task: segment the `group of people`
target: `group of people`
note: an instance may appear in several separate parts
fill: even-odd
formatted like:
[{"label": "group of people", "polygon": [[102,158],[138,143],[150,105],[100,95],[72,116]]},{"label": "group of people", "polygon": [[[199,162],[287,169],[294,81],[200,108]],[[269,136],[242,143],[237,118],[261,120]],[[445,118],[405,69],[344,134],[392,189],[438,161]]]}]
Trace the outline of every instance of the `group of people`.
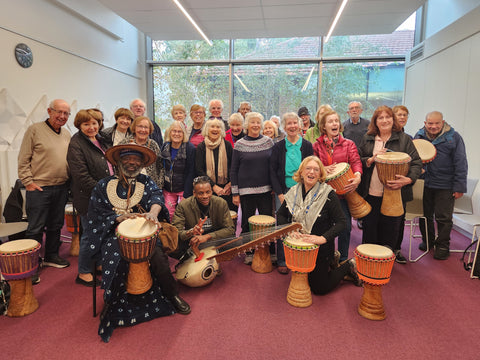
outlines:
[{"label": "group of people", "polygon": [[[412,184],[422,175],[425,179],[424,210],[427,219],[429,246],[435,248],[434,257],[439,260],[448,258],[454,200],[466,192],[467,163],[463,138],[435,111],[427,114],[424,126],[414,137],[429,140],[437,148],[437,158],[424,166],[410,137],[404,131],[409,112],[405,106],[376,108],[370,121],[361,117],[362,105],[355,101],[348,105],[349,119],[342,123],[339,114],[328,105],[320,105],[313,122],[306,107],[283,114],[280,129],[278,116],[267,121],[245,101],[227,120],[222,118],[223,104],[218,98],[209,102],[210,116],[207,120],[205,107],[195,104],[190,109],[191,126],[186,124],[187,112],[183,104],[172,107],[172,122],[163,135],[157,124],[145,115],[145,103],[139,99],[132,101],[129,108],[120,108],[115,113],[115,125],[103,130],[103,113],[97,109],[79,110],[73,124],[80,130],[72,136],[63,127],[71,114],[67,101],[56,99],[49,104],[47,120],[30,126],[24,136],[18,160],[19,177],[27,191],[26,208],[29,223],[26,236],[41,242],[45,231],[44,266],[67,267],[69,262],[59,256],[60,232],[64,222],[64,210],[70,188],[76,210],[81,217],[81,233],[77,283],[93,287],[96,271],[101,271],[105,302],[99,333],[107,342],[115,326],[135,323],[174,312],[189,314],[190,306],[179,296],[177,284],[171,273],[166,252],[158,243],[149,262],[154,281],[151,289],[140,296],[131,296],[124,288],[128,262],[121,258],[115,231],[119,223],[131,217],[142,216],[153,222],[172,222],[178,231],[178,248],[169,255],[179,260],[190,255],[190,246],[233,236],[236,229],[229,212],[241,210],[241,232],[249,232],[249,217],[256,214],[276,216],[278,225],[294,221],[303,224],[302,240],[320,245],[315,268],[308,276],[313,294],[326,294],[346,278],[361,287],[354,259],[349,259],[351,217],[347,201],[325,182],[339,163],[348,163],[354,174],[345,187],[347,192],[357,190],[373,208],[361,221],[363,230],[362,242],[384,245],[395,251],[397,262],[407,263],[401,252],[404,216],[385,216],[380,211],[384,188],[401,189],[403,206],[412,199]],[[411,159],[407,176],[399,175],[385,185],[380,181],[375,163],[376,156],[391,151],[407,153]],[[288,274],[282,242],[278,241],[270,250],[281,274]],[[250,264],[254,253],[247,253],[245,263]],[[439,228],[435,237],[434,218]],[[40,280],[37,274],[32,281],[37,284]]]}]

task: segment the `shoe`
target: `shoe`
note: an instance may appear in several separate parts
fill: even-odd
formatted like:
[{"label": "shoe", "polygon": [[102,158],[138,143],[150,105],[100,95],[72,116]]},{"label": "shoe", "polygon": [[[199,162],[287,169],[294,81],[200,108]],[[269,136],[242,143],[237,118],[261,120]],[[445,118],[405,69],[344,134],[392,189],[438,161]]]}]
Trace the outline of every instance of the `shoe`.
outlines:
[{"label": "shoe", "polygon": [[191,311],[191,309],[188,303],[183,300],[180,296],[176,295],[168,299],[172,304],[176,310],[177,313],[185,315],[189,314]]},{"label": "shoe", "polygon": [[272,263],[272,265],[275,265],[273,266],[277,265],[277,255],[275,254],[270,254]]},{"label": "shoe", "polygon": [[35,274],[31,277],[32,285],[36,285],[40,283],[40,278],[38,274]]},{"label": "shoe", "polygon": [[65,268],[69,266],[70,266],[70,264],[67,260],[60,257],[60,256],[56,254],[49,257],[45,257],[44,261],[43,262],[43,266],[48,266],[58,268]]},{"label": "shoe", "polygon": [[447,248],[435,247],[434,255],[434,259],[441,260],[447,260],[450,255],[449,249]]},{"label": "shoe", "polygon": [[285,266],[279,266],[277,269],[277,271],[281,274],[285,275],[289,273],[289,269]]},{"label": "shoe", "polygon": [[401,254],[400,250],[396,250],[395,253],[396,259],[395,257],[395,262],[399,263],[400,264],[407,264],[407,259]]},{"label": "shoe", "polygon": [[333,269],[338,268],[340,265],[340,260],[341,254],[337,249],[334,253],[333,261],[332,266]]},{"label": "shoe", "polygon": [[[427,250],[427,246],[426,242],[423,241],[419,244],[418,249],[422,251],[426,251]],[[432,250],[433,248],[433,244],[430,244],[429,246],[429,250]]]},{"label": "shoe", "polygon": [[348,260],[349,266],[348,272],[347,274],[352,280],[355,286],[360,287],[364,284],[363,283],[361,279],[360,279],[358,275],[357,270],[355,259],[351,258],[353,259]]},{"label": "shoe", "polygon": [[244,261],[244,264],[249,265],[251,265],[253,260],[253,254],[246,254]]},{"label": "shoe", "polygon": [[361,230],[363,230],[363,220],[357,220],[357,227]]},{"label": "shoe", "polygon": [[[84,280],[79,277],[79,275],[78,274],[75,280],[75,283],[85,286],[89,287],[93,287],[94,282],[93,280],[89,281]],[[100,285],[100,281],[96,281],[96,286],[98,286]]]}]

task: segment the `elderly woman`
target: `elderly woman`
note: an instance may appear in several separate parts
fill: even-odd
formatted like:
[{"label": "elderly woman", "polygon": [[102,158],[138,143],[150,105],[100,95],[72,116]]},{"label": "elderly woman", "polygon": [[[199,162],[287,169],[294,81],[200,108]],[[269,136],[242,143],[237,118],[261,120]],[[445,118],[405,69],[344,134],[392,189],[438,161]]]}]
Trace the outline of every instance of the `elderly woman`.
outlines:
[{"label": "elderly woman", "polygon": [[141,173],[149,176],[157,185],[161,190],[163,187],[165,172],[162,161],[160,157],[160,148],[156,141],[148,137],[153,133],[154,129],[153,125],[149,117],[141,116],[135,118],[130,128],[132,134],[131,137],[125,139],[120,142],[120,144],[135,143],[146,147],[152,150],[157,156],[156,162],[142,169]]},{"label": "elderly woman", "polygon": [[165,141],[161,151],[161,156],[165,173],[165,178],[163,192],[165,199],[165,204],[169,211],[170,216],[170,220],[172,220],[176,205],[184,198],[191,196],[193,193],[193,180],[195,173],[195,147],[189,142],[184,125],[179,121],[174,121],[169,127],[166,132]]},{"label": "elderly woman", "polygon": [[236,142],[242,138],[245,134],[243,129],[244,125],[244,120],[243,116],[239,113],[235,113],[230,116],[228,121],[229,125],[230,128],[226,131],[225,139],[231,143],[233,148],[234,147]]},{"label": "elderly woman", "polygon": [[314,156],[309,156],[302,161],[298,170],[293,177],[298,183],[289,190],[285,196],[285,200],[277,213],[277,224],[285,224],[293,221],[301,223],[306,234],[295,233],[290,236],[297,237],[306,242],[319,245],[319,250],[314,270],[307,275],[311,290],[315,294],[324,295],[334,289],[347,274],[354,279],[354,284],[361,287],[361,281],[357,276],[355,260],[351,259],[338,266],[334,260],[335,237],[345,228],[345,218],[338,198],[334,190],[324,182],[326,177],[326,172],[320,160]]},{"label": "elderly woman", "polygon": [[[354,178],[350,179],[345,187],[346,192],[355,191],[361,181],[362,169],[362,163],[355,144],[353,141],[344,138],[341,134],[343,127],[338,114],[332,110],[327,110],[320,118],[318,125],[321,135],[316,141],[313,146],[314,154],[319,157],[326,170],[328,175],[332,174],[335,170],[336,164],[344,162],[349,164],[355,176]],[[340,234],[338,238],[338,250],[340,253],[340,261],[345,261],[348,257],[351,228],[351,216],[347,202],[343,196],[339,196],[342,209],[346,218],[346,227]]]},{"label": "elderly woman", "polygon": [[277,126],[274,122],[270,120],[266,120],[267,121],[264,121],[262,134],[269,137],[274,141],[272,142],[276,143],[282,139],[279,135],[278,127]]},{"label": "elderly woman", "polygon": [[364,196],[372,207],[371,211],[363,220],[363,233],[362,242],[384,245],[394,250],[396,246],[398,232],[399,232],[403,216],[387,216],[380,213],[381,204],[383,198],[384,186],[380,181],[375,163],[377,155],[384,154],[388,151],[393,151],[406,153],[412,158],[407,176],[396,175],[396,180],[389,180],[386,185],[389,189],[396,190],[401,189],[402,201],[407,202],[413,199],[412,185],[420,175],[422,167],[422,162],[412,141],[408,135],[403,132],[391,108],[387,106],[380,106],[375,111],[366,133],[358,150],[360,154],[363,166],[363,174],[359,193]]},{"label": "elderly woman", "polygon": [[[313,155],[313,151],[312,144],[301,137],[299,133],[302,125],[302,121],[295,112],[284,113],[282,120],[282,126],[286,131],[287,135],[286,138],[275,144],[273,148],[270,163],[270,178],[273,190],[278,197],[280,205],[284,202],[284,196],[290,188],[296,185],[296,181],[293,178],[299,167],[303,159],[309,156]],[[282,240],[277,240],[277,259],[278,271],[283,274],[289,273],[287,267],[286,269]]]},{"label": "elderly woman", "polygon": [[204,107],[197,104],[193,104],[190,110],[190,116],[192,120],[193,124],[187,127],[187,135],[190,143],[197,147],[199,143],[201,143],[204,139],[204,135],[203,137],[202,132],[205,122],[206,112]]},{"label": "elderly woman", "polygon": [[237,211],[238,207],[234,205],[232,201],[230,175],[231,162],[233,149],[231,144],[225,140],[225,134],[224,125],[222,121],[216,119],[207,121],[202,132],[205,140],[197,146],[196,153],[196,160],[195,164],[197,176],[209,176],[214,194],[226,200],[231,210]]},{"label": "elderly woman", "polygon": [[130,135],[130,127],[132,122],[135,117],[132,111],[126,108],[119,108],[114,115],[116,124],[111,127],[105,129],[100,132],[100,135],[105,139],[105,143],[110,147],[118,144],[124,139]]},{"label": "elderly woman", "polygon": [[322,116],[326,111],[331,111],[333,110],[331,106],[327,104],[320,106],[315,116],[316,123],[313,127],[309,128],[305,134],[304,138],[314,144],[316,141],[322,134],[321,130],[319,126],[319,123]]},{"label": "elderly woman", "polygon": [[[231,175],[233,202],[237,206],[241,204],[242,214],[242,233],[249,232],[249,227],[248,218],[254,215],[258,209],[259,215],[267,215],[271,216],[273,211],[271,191],[272,190],[269,173],[269,163],[273,145],[273,141],[268,137],[261,135],[263,120],[263,116],[259,113],[255,112],[251,112],[246,114],[245,125],[246,135],[235,144],[232,158]],[[249,253],[245,260],[247,264],[251,263],[253,256]]]},{"label": "elderly woman", "polygon": [[275,115],[272,115],[269,120],[273,122],[276,126],[278,131],[278,135],[276,139],[274,139],[274,142],[277,142],[284,139],[286,136],[286,135],[285,131],[282,130],[280,126],[280,117]]},{"label": "elderly woman", "polygon": [[[101,113],[92,108],[87,110],[80,110],[75,117],[74,124],[79,130],[76,134],[72,136],[67,153],[67,161],[69,166],[70,176],[72,180],[71,187],[73,195],[73,203],[78,213],[81,217],[81,224],[83,231],[80,240],[80,248],[78,262],[78,275],[76,279],[76,283],[87,286],[93,286],[93,280],[92,267],[93,259],[89,257],[88,246],[88,240],[86,237],[87,213],[91,192],[99,180],[113,174],[113,169],[110,163],[107,162],[104,153],[107,148],[103,138],[99,135],[99,131],[102,127],[103,123]],[[100,254],[97,254],[96,260],[100,264]]]},{"label": "elderly woman", "polygon": [[173,106],[171,112],[172,118],[176,121],[180,121],[185,127],[186,128],[185,120],[187,115],[187,112],[185,106],[181,104],[178,104]]}]

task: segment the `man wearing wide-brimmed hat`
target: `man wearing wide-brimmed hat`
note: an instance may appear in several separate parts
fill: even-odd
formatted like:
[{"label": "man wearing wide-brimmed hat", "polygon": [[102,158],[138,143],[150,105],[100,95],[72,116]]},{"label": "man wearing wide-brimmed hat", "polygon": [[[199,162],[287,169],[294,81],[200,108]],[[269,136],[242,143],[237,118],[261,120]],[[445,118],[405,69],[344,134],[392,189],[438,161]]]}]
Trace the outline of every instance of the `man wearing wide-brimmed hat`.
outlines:
[{"label": "man wearing wide-brimmed hat", "polygon": [[135,324],[158,317],[172,314],[174,307],[177,313],[188,314],[191,308],[178,294],[177,284],[171,273],[167,258],[158,241],[150,261],[150,267],[153,277],[153,287],[142,295],[126,294],[126,275],[128,268],[128,262],[121,258],[119,246],[115,232],[118,224],[129,218],[143,216],[148,220],[157,223],[159,218],[168,218],[161,191],[152,179],[141,173],[142,168],[151,164],[157,159],[155,153],[148,148],[134,143],[114,146],[106,151],[106,157],[117,169],[117,175],[101,179],[92,192],[88,212],[88,223],[87,236],[90,242],[89,250],[93,253],[101,250],[102,258],[102,286],[105,290],[104,297],[106,306],[102,312],[99,333],[104,341],[108,341],[114,328],[118,326]]}]

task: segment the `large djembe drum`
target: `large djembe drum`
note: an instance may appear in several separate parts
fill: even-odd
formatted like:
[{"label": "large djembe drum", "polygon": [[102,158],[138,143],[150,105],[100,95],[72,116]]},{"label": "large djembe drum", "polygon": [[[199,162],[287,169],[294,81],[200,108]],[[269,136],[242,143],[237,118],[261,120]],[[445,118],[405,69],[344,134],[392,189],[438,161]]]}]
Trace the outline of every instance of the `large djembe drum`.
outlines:
[{"label": "large djembe drum", "polygon": [[39,308],[38,300],[34,296],[31,278],[38,269],[39,253],[41,246],[37,241],[30,239],[22,239],[8,242],[0,245],[0,269],[4,278],[9,281],[11,292],[10,301],[6,315],[13,317],[21,317],[32,313]]},{"label": "large djembe drum", "polygon": [[291,279],[287,294],[287,302],[293,306],[298,307],[309,307],[312,303],[312,299],[311,290],[308,281],[308,273],[312,271],[315,267],[319,248],[319,245],[305,242],[300,239],[288,236],[283,241],[286,265],[292,272]]},{"label": "large djembe drum", "polygon": [[72,239],[69,254],[72,256],[79,256],[79,238],[80,216],[76,213],[72,204],[68,203],[65,207],[65,218],[66,228],[72,235]]},{"label": "large djembe drum", "polygon": [[411,158],[408,154],[401,152],[389,152],[377,155],[375,159],[375,166],[377,170],[379,179],[384,186],[384,190],[381,208],[380,210],[383,215],[395,217],[396,216],[400,216],[404,214],[401,192],[401,189],[392,190],[386,187],[387,181],[396,180],[396,175],[401,175],[406,176],[409,170]]},{"label": "large djembe drum", "polygon": [[350,179],[354,178],[355,176],[349,164],[344,162],[335,165],[335,171],[328,175],[325,181],[331,186],[333,187],[338,195],[343,195],[347,201],[351,216],[356,219],[362,218],[369,214],[371,210],[370,204],[366,201],[355,191],[346,192],[345,187]]},{"label": "large djembe drum", "polygon": [[129,268],[126,287],[128,293],[137,295],[142,294],[150,289],[153,282],[150,271],[148,261],[152,255],[155,247],[159,229],[158,225],[146,220],[143,216],[124,220],[117,226],[116,233],[121,254],[123,258],[129,262]]},{"label": "large djembe drum", "polygon": [[[252,240],[255,240],[266,235],[270,234],[274,229],[276,220],[273,217],[265,215],[255,215],[248,218],[250,232],[252,233]],[[269,250],[269,243],[267,242],[259,245],[255,250],[252,262],[251,269],[258,273],[270,273],[273,269],[271,258]]]},{"label": "large djembe drum", "polygon": [[436,156],[436,149],[434,145],[430,142],[426,140],[422,139],[415,139],[414,138],[413,143],[421,159],[423,164],[429,163],[429,162],[433,161]]},{"label": "large djembe drum", "polygon": [[359,278],[363,280],[364,290],[362,298],[358,308],[359,315],[371,320],[382,320],[386,317],[384,309],[381,288],[384,285],[389,282],[391,273],[395,259],[394,253],[388,248],[380,245],[372,244],[361,244],[356,248],[354,252],[357,265],[357,270]]}]

